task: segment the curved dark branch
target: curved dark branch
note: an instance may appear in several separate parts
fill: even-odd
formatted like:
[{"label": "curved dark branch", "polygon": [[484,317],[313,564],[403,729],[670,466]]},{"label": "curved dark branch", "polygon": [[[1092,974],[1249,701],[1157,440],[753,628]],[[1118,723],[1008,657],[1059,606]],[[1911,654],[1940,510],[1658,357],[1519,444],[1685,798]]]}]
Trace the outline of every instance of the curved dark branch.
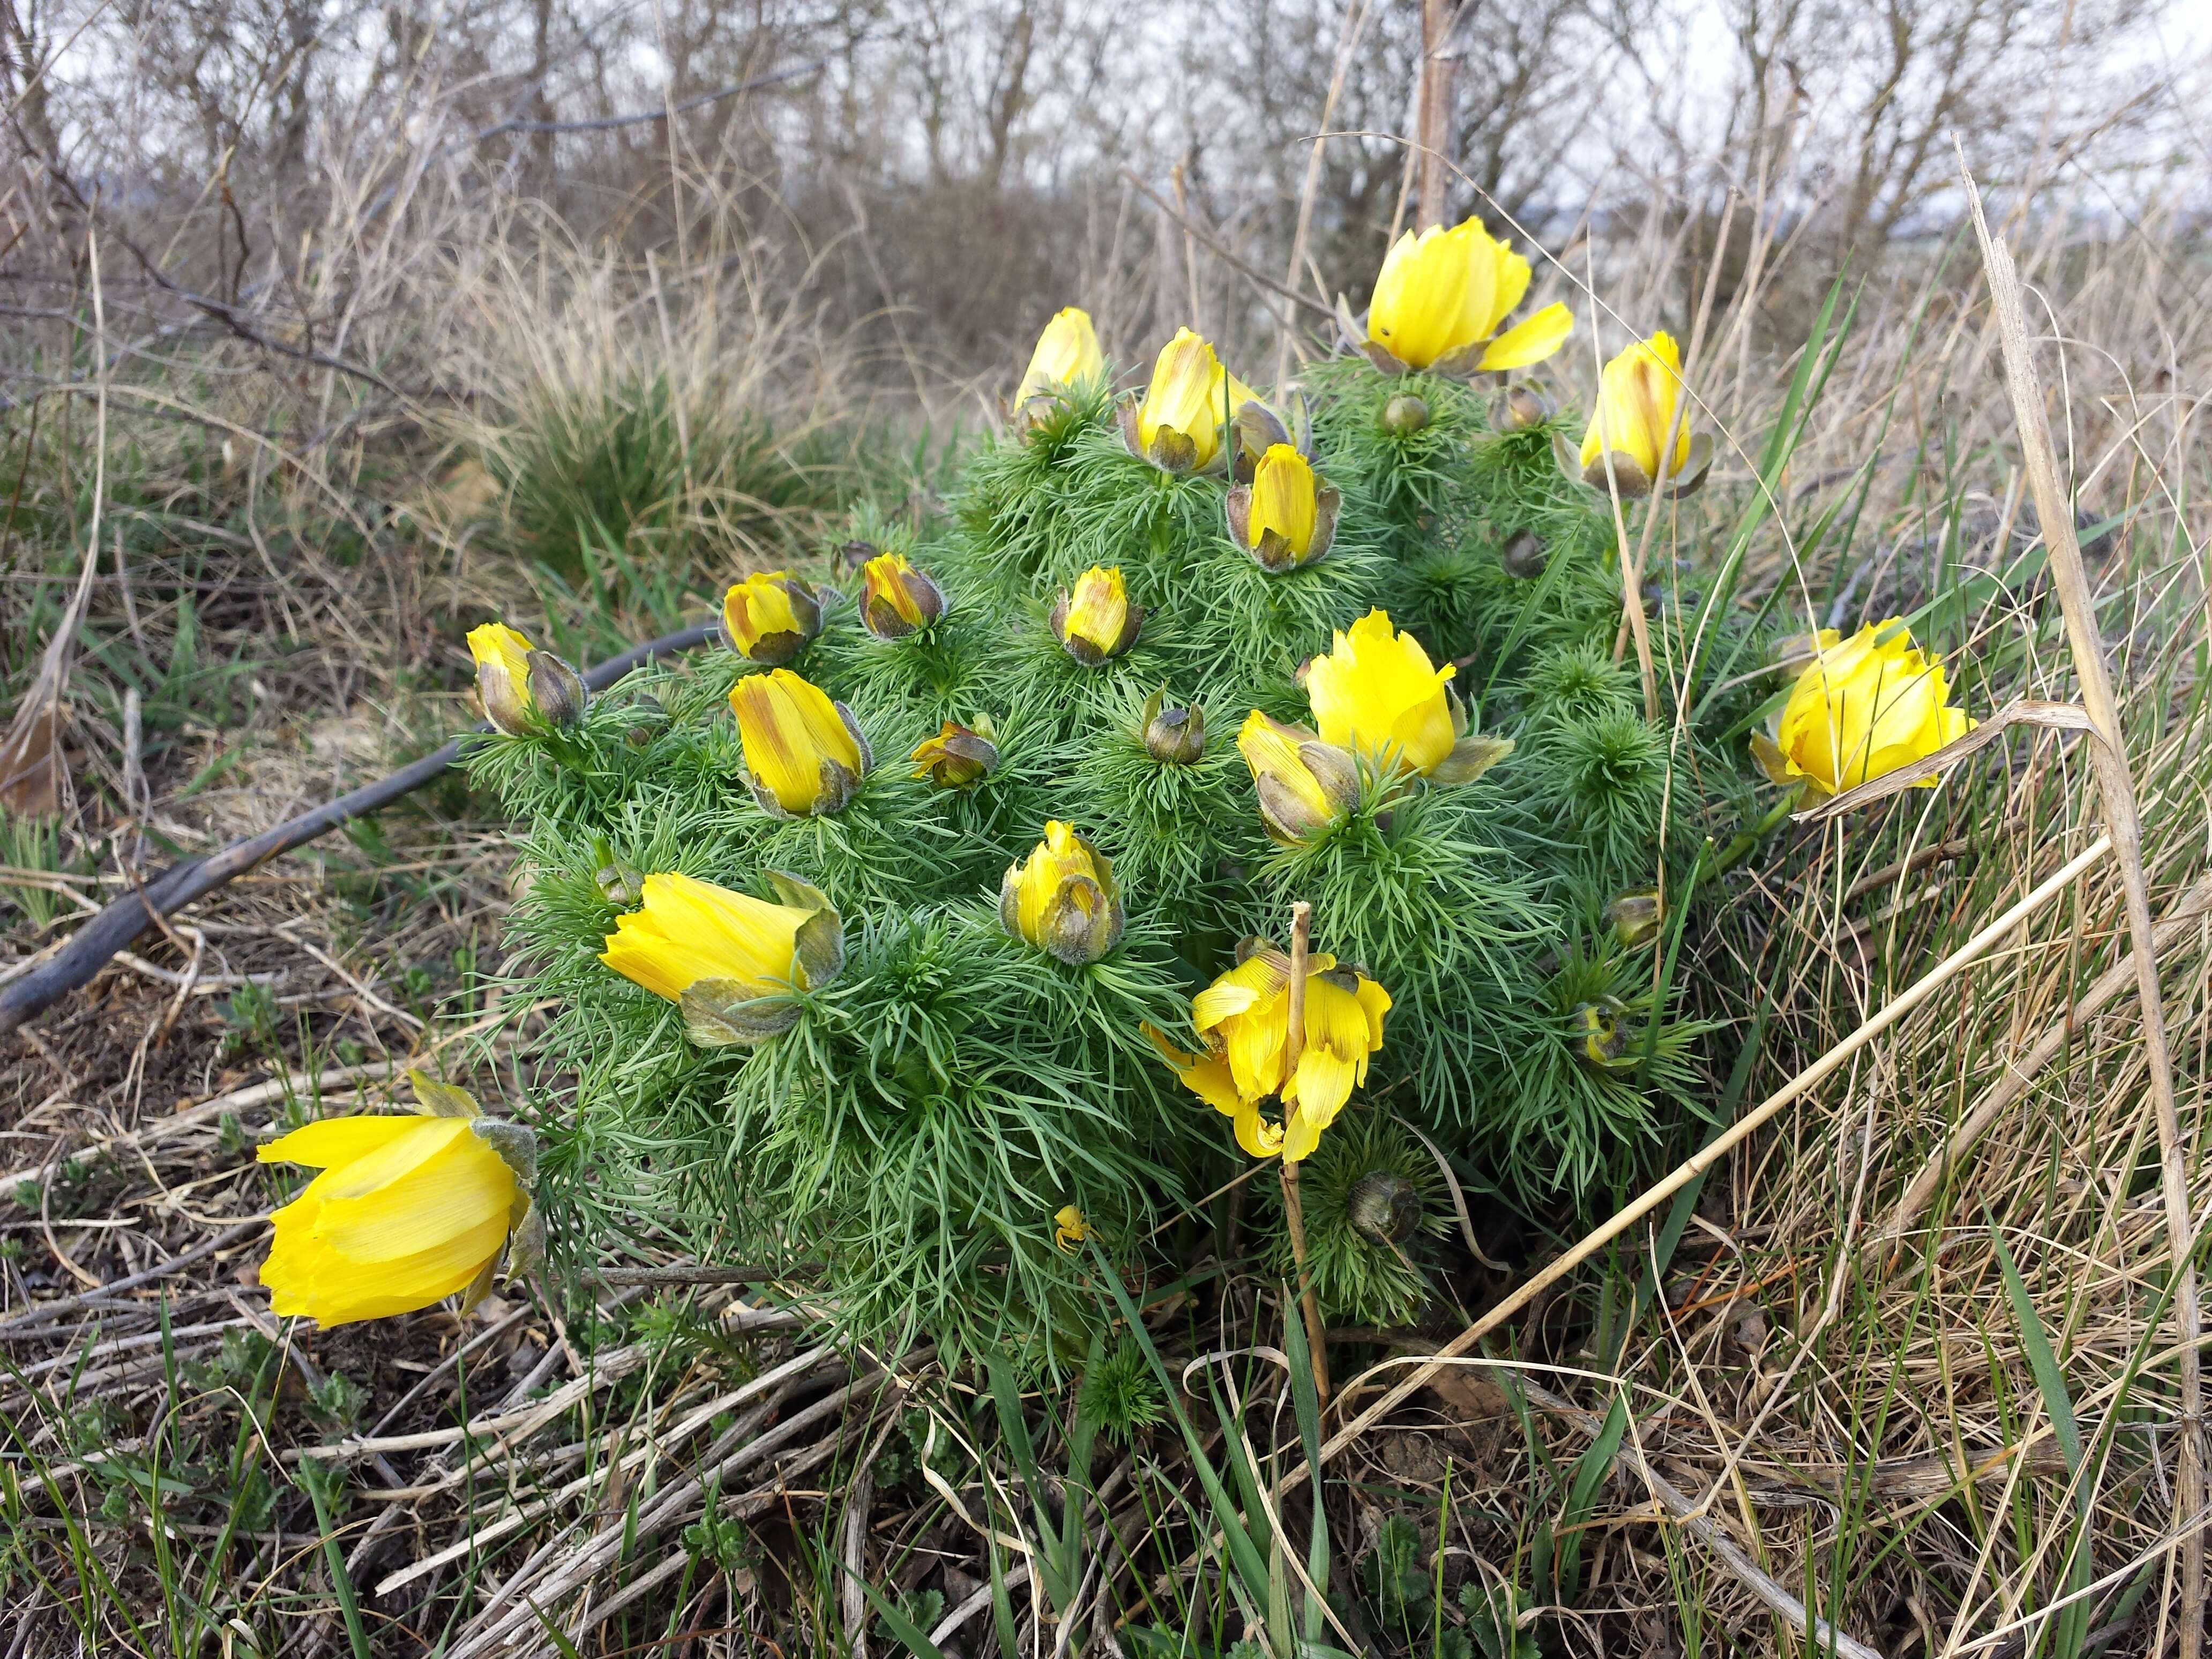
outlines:
[{"label": "curved dark branch", "polygon": [[[233,842],[206,858],[179,862],[127,896],[108,904],[50,958],[0,989],[0,1036],[12,1031],[95,976],[113,957],[175,912],[270,859],[318,838],[347,822],[378,811],[436,779],[459,757],[464,739],[457,738],[404,769],[253,836]],[[716,626],[705,623],[641,644],[586,671],[584,682],[594,691],[604,690],[645,661],[695,648],[716,636]]]}]

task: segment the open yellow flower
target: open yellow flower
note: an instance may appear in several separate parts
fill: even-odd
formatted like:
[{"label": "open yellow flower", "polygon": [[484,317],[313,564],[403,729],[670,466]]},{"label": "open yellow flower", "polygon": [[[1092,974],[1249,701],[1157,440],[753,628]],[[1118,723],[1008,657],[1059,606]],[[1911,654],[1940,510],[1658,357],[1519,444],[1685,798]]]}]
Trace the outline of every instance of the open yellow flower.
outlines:
[{"label": "open yellow flower", "polygon": [[[1288,1064],[1290,962],[1271,942],[1249,941],[1242,960],[1193,999],[1192,1023],[1208,1046],[1201,1054],[1183,1054],[1155,1030],[1147,1032],[1188,1087],[1233,1121],[1239,1145],[1251,1156],[1308,1158],[1368,1071],[1369,1058],[1382,1045],[1383,1020],[1393,1002],[1387,991],[1364,973],[1323,952],[1308,957],[1302,1041],[1295,1068]],[[1280,1109],[1279,1125],[1262,1115],[1261,1106],[1272,1101]]]},{"label": "open yellow flower", "polygon": [[1010,865],[1002,880],[1000,905],[1001,921],[1006,931],[1068,964],[1079,967],[1097,961],[1113,950],[1125,928],[1125,912],[1109,859],[1066,823],[1054,820],[1047,823],[1045,836],[1027,860]]},{"label": "open yellow flower", "polygon": [[721,611],[724,639],[732,650],[763,665],[777,666],[791,662],[820,631],[823,618],[817,592],[811,585],[786,571],[756,573],[726,589]]},{"label": "open yellow flower", "polygon": [[1304,845],[1355,804],[1359,795],[1357,767],[1349,750],[1324,742],[1308,728],[1279,723],[1257,709],[1249,712],[1237,736],[1237,746],[1253,775],[1262,820],[1270,837],[1287,846]]},{"label": "open yellow flower", "polygon": [[860,613],[865,628],[878,639],[895,641],[936,622],[946,609],[943,592],[935,582],[898,553],[883,553],[867,561],[863,568],[863,593]]},{"label": "open yellow flower", "polygon": [[1121,569],[1093,567],[1079,578],[1073,590],[1062,590],[1050,614],[1049,625],[1066,652],[1085,667],[1096,667],[1127,652],[1135,641],[1146,612],[1128,599]]},{"label": "open yellow flower", "polygon": [[1511,750],[1511,742],[1469,736],[1464,708],[1447,688],[1456,670],[1449,664],[1437,669],[1414,636],[1395,630],[1386,612],[1377,609],[1334,636],[1333,651],[1308,665],[1305,686],[1322,741],[1352,751],[1379,771],[1411,770],[1443,783],[1469,782]]},{"label": "open yellow flower", "polygon": [[738,722],[746,769],[756,799],[775,817],[791,817],[838,812],[848,803],[872,761],[869,747],[848,710],[798,674],[781,667],[765,674],[747,675],[736,682],[728,696]]},{"label": "open yellow flower", "polygon": [[1525,295],[1532,276],[1528,260],[1488,234],[1479,219],[1470,218],[1456,226],[1404,234],[1389,252],[1376,279],[1364,329],[1340,313],[1345,332],[1386,373],[1501,371],[1533,364],[1553,355],[1571,332],[1572,315],[1563,303],[1545,307],[1501,334],[1501,325]]},{"label": "open yellow flower", "polygon": [[[1612,481],[1623,496],[1639,497],[1662,485],[1674,495],[1687,494],[1703,483],[1714,453],[1711,434],[1692,434],[1681,376],[1680,349],[1672,335],[1662,331],[1626,347],[1603,368],[1598,397],[1579,456],[1585,482],[1597,489],[1608,489],[1607,459],[1609,451]],[[1682,419],[1671,450],[1662,458],[1680,408]]]},{"label": "open yellow flower", "polygon": [[1222,365],[1211,343],[1185,326],[1160,350],[1146,393],[1122,404],[1120,421],[1125,443],[1132,453],[1170,473],[1183,474],[1207,469],[1220,459],[1223,422],[1234,419],[1247,404],[1256,402],[1256,393]]},{"label": "open yellow flower", "polygon": [[1946,677],[1940,661],[1923,654],[1902,622],[1894,618],[1863,628],[1846,641],[1832,629],[1820,631],[1820,655],[1801,673],[1771,735],[1753,734],[1753,752],[1774,782],[1802,785],[1811,800],[1824,799],[1919,760],[1971,731],[1977,723],[1949,703]]},{"label": "open yellow flower", "polygon": [[642,884],[642,909],[618,917],[599,959],[611,969],[680,1007],[692,1039],[709,1048],[758,1042],[789,1027],[798,1017],[792,993],[823,987],[837,978],[844,962],[842,920],[819,890],[780,872],[768,873],[781,902],[765,901],[678,872],[664,872],[647,875]]},{"label": "open yellow flower", "polygon": [[1233,541],[1263,568],[1274,573],[1291,569],[1322,557],[1332,544],[1341,501],[1340,490],[1322,484],[1306,457],[1289,441],[1270,444],[1258,459],[1250,485],[1237,485],[1228,491],[1224,507]]},{"label": "open yellow flower", "polygon": [[321,1170],[296,1198],[271,1214],[276,1236],[259,1273],[276,1315],[306,1315],[328,1328],[420,1310],[459,1291],[471,1304],[488,1290],[503,1253],[509,1254],[509,1273],[526,1272],[542,1237],[529,1190],[535,1173],[535,1139],[525,1127],[483,1117],[465,1091],[410,1073],[425,1111],[418,1115],[350,1116],[309,1124],[258,1149],[259,1161],[301,1164]]},{"label": "open yellow flower", "polygon": [[1055,313],[1041,333],[1012,402],[1018,407],[1034,398],[1057,397],[1078,391],[1083,384],[1103,375],[1105,362],[1091,316],[1080,307],[1069,307]]},{"label": "open yellow flower", "polygon": [[472,629],[466,637],[476,669],[478,694],[487,719],[499,732],[510,736],[526,736],[549,725],[558,727],[572,726],[581,719],[589,699],[586,689],[574,668],[554,653],[538,649],[519,631],[495,621]]}]

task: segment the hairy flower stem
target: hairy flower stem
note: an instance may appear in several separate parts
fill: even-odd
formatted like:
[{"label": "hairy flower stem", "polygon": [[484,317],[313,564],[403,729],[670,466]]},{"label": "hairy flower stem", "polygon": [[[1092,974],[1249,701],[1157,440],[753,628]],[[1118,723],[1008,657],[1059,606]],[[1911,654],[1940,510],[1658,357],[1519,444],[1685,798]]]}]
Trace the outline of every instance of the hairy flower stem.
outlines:
[{"label": "hairy flower stem", "polygon": [[[1324,1333],[1316,1294],[1309,1270],[1299,1183],[1299,1161],[1285,1155],[1279,1167],[1285,1214],[1297,1275],[1298,1297],[1305,1328],[1319,1405],[1325,1410],[1330,1397]],[[1306,975],[1311,925],[1311,904],[1302,901],[1294,905],[1291,939],[1285,1076],[1294,1075],[1303,1044]]]}]

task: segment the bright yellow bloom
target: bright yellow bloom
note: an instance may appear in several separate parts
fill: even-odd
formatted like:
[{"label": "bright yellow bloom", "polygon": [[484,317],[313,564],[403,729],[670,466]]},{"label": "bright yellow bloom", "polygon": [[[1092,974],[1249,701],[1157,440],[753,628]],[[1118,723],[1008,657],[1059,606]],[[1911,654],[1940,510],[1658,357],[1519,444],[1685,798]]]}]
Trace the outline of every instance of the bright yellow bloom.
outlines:
[{"label": "bright yellow bloom", "polygon": [[[1393,1001],[1380,984],[1324,952],[1308,958],[1302,1041],[1295,1068],[1288,1064],[1290,962],[1283,952],[1264,941],[1193,1000],[1192,1022],[1208,1046],[1205,1054],[1182,1054],[1156,1032],[1149,1032],[1187,1086],[1233,1120],[1239,1145],[1253,1157],[1309,1158],[1356,1087],[1365,1080],[1370,1056],[1382,1046],[1383,1019]],[[1279,1126],[1261,1116],[1261,1105],[1272,1098],[1281,1107]]]},{"label": "bright yellow bloom", "polygon": [[1093,1230],[1087,1221],[1081,1209],[1073,1203],[1063,1206],[1054,1213],[1056,1246],[1064,1251],[1073,1253],[1089,1237]]},{"label": "bright yellow bloom", "polygon": [[1027,860],[1010,866],[1002,880],[1000,915],[1007,932],[1071,965],[1080,966],[1100,960],[1120,941],[1126,917],[1109,859],[1066,823],[1054,820],[1047,823],[1045,836]]},{"label": "bright yellow bloom", "polygon": [[496,729],[510,736],[526,734],[535,722],[535,711],[530,699],[528,687],[531,653],[536,649],[525,635],[501,623],[487,623],[471,630],[466,638],[475,664],[478,692],[486,716]]},{"label": "bright yellow bloom", "polygon": [[863,568],[863,594],[860,608],[861,621],[872,635],[888,641],[896,641],[939,620],[946,606],[941,588],[898,553],[884,553],[868,560]]},{"label": "bright yellow bloom", "polygon": [[1135,642],[1145,611],[1128,599],[1121,569],[1092,567],[1079,578],[1072,592],[1063,590],[1049,617],[1052,630],[1067,653],[1084,665],[1095,667],[1126,652]]},{"label": "bright yellow bloom", "polygon": [[1445,686],[1456,672],[1450,664],[1436,669],[1414,636],[1395,630],[1387,614],[1377,608],[1347,629],[1335,632],[1333,652],[1311,662],[1305,686],[1322,740],[1350,749],[1379,768],[1397,767],[1428,774],[1447,757],[1457,741]]},{"label": "bright yellow bloom", "polygon": [[746,675],[737,682],[728,696],[738,721],[744,760],[755,796],[765,810],[778,817],[838,812],[848,804],[872,760],[866,744],[848,711],[799,674],[780,667],[766,674]]},{"label": "bright yellow bloom", "polygon": [[1610,449],[1613,480],[1623,495],[1641,497],[1662,482],[1662,452],[1680,408],[1682,418],[1673,448],[1665,459],[1663,483],[1675,494],[1686,493],[1701,483],[1713,455],[1711,434],[1692,433],[1681,376],[1680,349],[1671,335],[1662,331],[1626,347],[1603,368],[1598,398],[1579,455],[1585,481],[1601,489],[1607,487],[1606,451]]},{"label": "bright yellow bloom", "polygon": [[1264,568],[1279,572],[1308,563],[1325,554],[1332,544],[1342,496],[1335,488],[1323,486],[1306,458],[1291,443],[1270,444],[1261,456],[1249,486],[1240,485],[1229,491],[1225,508],[1232,538]]},{"label": "bright yellow bloom", "polygon": [[1571,314],[1563,304],[1546,307],[1501,335],[1498,328],[1525,295],[1532,276],[1528,260],[1488,234],[1479,219],[1469,218],[1455,227],[1406,233],[1389,251],[1376,281],[1367,319],[1365,347],[1381,367],[1444,372],[1500,371],[1532,364],[1553,355],[1571,331]]},{"label": "bright yellow bloom", "polygon": [[929,778],[939,787],[959,789],[971,787],[995,769],[1000,757],[992,738],[990,722],[978,715],[979,730],[950,720],[943,722],[940,732],[919,743],[910,754],[914,778]]},{"label": "bright yellow bloom", "polygon": [[[420,1080],[417,1097],[456,1103],[465,1114],[345,1117],[313,1122],[258,1149],[259,1161],[303,1164],[322,1170],[294,1200],[272,1213],[275,1238],[259,1273],[276,1315],[306,1315],[326,1328],[422,1309],[457,1292],[483,1292],[513,1232],[530,1219],[531,1194],[509,1158],[535,1165],[527,1130],[479,1118],[465,1092]],[[503,1129],[507,1155],[494,1145]]]},{"label": "bright yellow bloom", "polygon": [[817,593],[811,585],[784,570],[752,574],[726,589],[722,605],[723,636],[732,649],[757,663],[773,667],[790,662],[821,630],[823,617]]},{"label": "bright yellow bloom", "polygon": [[1256,709],[1250,712],[1239,732],[1237,744],[1253,775],[1263,822],[1271,837],[1288,846],[1307,842],[1358,801],[1358,770],[1350,752],[1340,747],[1323,743],[1310,729],[1279,723]]},{"label": "bright yellow bloom", "polygon": [[1057,312],[1042,330],[1012,402],[1018,406],[1034,397],[1071,392],[1103,374],[1105,363],[1091,316],[1082,308],[1071,307]]},{"label": "bright yellow bloom", "polygon": [[1221,456],[1222,425],[1257,398],[1254,391],[1222,366],[1212,344],[1186,326],[1160,350],[1145,396],[1121,406],[1121,430],[1128,450],[1168,472],[1181,474],[1207,469]]},{"label": "bright yellow bloom", "polygon": [[788,1027],[798,1016],[789,995],[831,982],[843,966],[842,921],[820,890],[779,872],[769,876],[783,902],[765,901],[678,872],[648,874],[642,883],[642,909],[618,917],[599,959],[609,968],[681,1007],[693,1038],[709,1047],[757,1041]]},{"label": "bright yellow bloom", "polygon": [[1940,661],[1923,655],[1900,620],[1864,627],[1846,641],[1832,629],[1820,631],[1820,654],[1799,677],[1771,738],[1755,736],[1753,751],[1777,782],[1804,781],[1808,798],[1823,799],[1917,761],[1973,729],[1976,723],[1960,709],[1949,706],[1946,677]]}]

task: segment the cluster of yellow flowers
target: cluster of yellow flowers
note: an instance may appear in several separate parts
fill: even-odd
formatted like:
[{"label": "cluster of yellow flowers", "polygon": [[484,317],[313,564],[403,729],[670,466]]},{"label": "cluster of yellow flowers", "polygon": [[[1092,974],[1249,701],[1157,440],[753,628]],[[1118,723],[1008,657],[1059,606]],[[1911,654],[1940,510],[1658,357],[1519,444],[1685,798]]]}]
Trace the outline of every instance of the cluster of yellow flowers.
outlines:
[{"label": "cluster of yellow flowers", "polygon": [[[272,1141],[258,1156],[322,1171],[274,1217],[276,1240],[262,1273],[276,1311],[337,1324],[421,1308],[452,1293],[481,1294],[503,1257],[512,1271],[536,1253],[535,1143],[526,1128],[484,1115],[468,1095],[412,1073],[420,1115],[325,1120]],[[1466,785],[1513,750],[1511,740],[1476,736],[1443,667],[1377,608],[1335,636],[1301,674],[1313,725],[1284,724],[1254,708],[1237,735],[1267,833],[1285,845],[1306,846],[1360,804],[1415,787]],[[1294,987],[1292,958],[1268,940],[1246,940],[1236,963],[1191,1000],[1197,1054],[1146,1030],[1184,1085],[1232,1120],[1237,1144],[1254,1157],[1304,1160],[1366,1076],[1392,998],[1362,969],[1315,953]],[[822,891],[787,873],[768,872],[773,901],[665,870],[629,879],[601,962],[680,1010],[690,1039],[707,1047],[759,1042],[792,1027],[803,994],[833,983],[845,968],[843,921]],[[1330,551],[1343,498],[1316,470],[1304,404],[1273,408],[1224,365],[1212,343],[1185,327],[1160,350],[1146,387],[1120,402],[1119,427],[1128,452],[1174,477],[1234,467],[1223,509],[1232,543],[1271,574],[1298,569]],[[1384,374],[1504,372],[1549,358],[1571,333],[1571,313],[1555,303],[1507,326],[1531,283],[1530,264],[1471,220],[1401,237],[1385,258],[1364,319],[1339,307],[1345,337]],[[1754,754],[1773,781],[1818,799],[1920,760],[1973,726],[1948,701],[1944,673],[1894,619],[1844,639],[1825,629],[1772,730],[1753,738]],[[785,819],[843,811],[874,763],[853,711],[788,666],[823,628],[824,592],[787,570],[749,575],[726,590],[720,613],[725,642],[757,667],[729,692],[750,788],[763,811]],[[1691,431],[1679,349],[1669,335],[1635,341],[1607,362],[1577,464],[1585,482],[1626,497],[1696,488],[1712,459],[1711,434]],[[1071,825],[1056,820],[1001,881],[999,913],[1006,932],[1071,968],[1098,963],[1121,942],[1127,917],[1110,859]],[[469,634],[485,716],[511,737],[565,732],[583,720],[589,695],[574,668],[501,623]],[[1057,597],[1048,626],[1071,659],[1093,669],[1129,652],[1146,622],[1118,568],[1092,567]],[[1103,383],[1107,366],[1090,315],[1069,307],[1046,325],[1014,396],[1018,416],[1033,423]],[[870,635],[893,642],[928,629],[947,612],[947,594],[901,554],[868,559],[855,609]],[[910,752],[913,775],[951,789],[971,787],[1000,764],[996,732],[981,718],[949,721]],[[1193,764],[1204,754],[1203,715],[1154,696],[1144,713],[1145,746],[1162,763]],[[1499,419],[1517,430],[1549,419],[1542,400],[1519,388]],[[1073,1204],[1050,1218],[1059,1248],[1077,1249],[1092,1230]],[[1411,394],[1394,400],[1385,424],[1413,430],[1428,415]]]}]

